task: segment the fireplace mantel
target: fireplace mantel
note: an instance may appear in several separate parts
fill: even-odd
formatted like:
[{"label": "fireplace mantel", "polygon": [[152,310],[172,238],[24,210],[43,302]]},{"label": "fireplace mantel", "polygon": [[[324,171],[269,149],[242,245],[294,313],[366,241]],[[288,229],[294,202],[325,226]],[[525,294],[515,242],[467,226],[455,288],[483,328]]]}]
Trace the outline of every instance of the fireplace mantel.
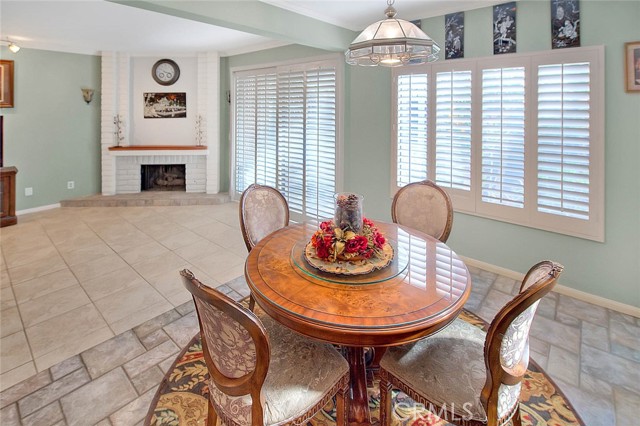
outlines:
[{"label": "fireplace mantel", "polygon": [[209,155],[208,146],[184,145],[133,145],[131,146],[113,146],[108,148],[111,154],[115,156],[143,156],[183,155],[200,156]]}]

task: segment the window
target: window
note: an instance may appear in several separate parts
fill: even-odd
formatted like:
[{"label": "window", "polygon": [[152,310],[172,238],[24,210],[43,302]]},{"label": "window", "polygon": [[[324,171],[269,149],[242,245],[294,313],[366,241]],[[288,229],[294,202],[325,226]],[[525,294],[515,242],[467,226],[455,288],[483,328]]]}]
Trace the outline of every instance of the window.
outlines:
[{"label": "window", "polygon": [[287,199],[293,220],[330,217],[333,213],[333,195],[336,191],[337,178],[338,122],[338,104],[337,99],[338,61],[323,61],[303,64],[284,65],[275,67],[234,73],[233,170],[234,177],[232,193],[237,197],[252,183],[269,185],[277,188]]},{"label": "window", "polygon": [[397,76],[397,101],[396,105],[397,119],[397,139],[396,164],[398,186],[403,186],[411,182],[423,180],[427,177],[427,142],[428,120],[427,112],[428,108],[428,93],[427,76],[422,74],[407,74]]},{"label": "window", "polygon": [[435,180],[438,185],[448,188],[453,188],[469,192],[471,183],[471,71],[446,71],[444,72],[436,72],[436,109],[435,168]]},{"label": "window", "polygon": [[538,69],[538,111],[537,130],[538,143],[537,164],[538,180],[537,203],[538,211],[586,220],[589,218],[589,156],[590,134],[589,129],[590,107],[589,90],[590,72],[589,63],[541,65]]},{"label": "window", "polygon": [[483,202],[492,203],[519,208],[524,208],[524,196],[525,98],[525,67],[505,67],[507,68],[482,69],[482,139],[481,194]]},{"label": "window", "polygon": [[410,182],[428,178],[448,189],[456,211],[600,241],[604,241],[604,119],[603,114],[604,86],[604,51],[602,47],[585,47],[562,51],[440,62],[394,71],[394,151],[392,187],[394,191]]}]

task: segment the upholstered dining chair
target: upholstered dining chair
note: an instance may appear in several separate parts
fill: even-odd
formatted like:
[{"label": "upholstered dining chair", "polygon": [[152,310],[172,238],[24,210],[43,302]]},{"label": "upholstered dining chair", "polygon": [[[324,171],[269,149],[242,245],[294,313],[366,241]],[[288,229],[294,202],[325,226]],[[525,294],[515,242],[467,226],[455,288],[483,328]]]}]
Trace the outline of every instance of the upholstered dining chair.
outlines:
[{"label": "upholstered dining chair", "polygon": [[425,180],[411,183],[403,187],[395,194],[392,205],[392,222],[424,232],[443,242],[447,240],[451,231],[453,220],[453,209],[450,197],[446,191],[431,180]]},{"label": "upholstered dining chair", "polygon": [[381,426],[388,426],[392,416],[391,389],[395,388],[404,392],[416,401],[448,422],[466,426],[487,425],[491,426],[507,424],[511,419],[515,426],[521,426],[519,403],[521,383],[529,363],[529,331],[539,300],[552,289],[563,269],[562,265],[549,261],[542,261],[531,268],[521,284],[519,293],[499,311],[486,332],[460,319],[456,319],[452,324],[436,334],[411,344],[390,348],[380,362]]},{"label": "upholstered dining chair", "polygon": [[[281,228],[288,226],[289,222],[289,210],[287,201],[281,193],[273,187],[256,184],[251,184],[242,194],[239,205],[239,210],[240,222],[243,238],[248,251],[249,251],[263,238],[269,234]],[[253,295],[250,295],[249,306],[250,310],[254,310],[255,302]]]},{"label": "upholstered dining chair", "polygon": [[257,314],[246,309],[227,296],[203,284],[188,270],[182,270],[181,274],[185,287],[193,295],[201,333],[203,354],[208,371],[209,398],[207,426],[215,426],[219,417],[222,425],[238,426],[295,425],[304,424],[329,402],[332,398],[336,398],[337,426],[345,426],[348,404],[349,369],[348,363],[334,347],[304,337],[286,328],[273,320],[261,310]]}]

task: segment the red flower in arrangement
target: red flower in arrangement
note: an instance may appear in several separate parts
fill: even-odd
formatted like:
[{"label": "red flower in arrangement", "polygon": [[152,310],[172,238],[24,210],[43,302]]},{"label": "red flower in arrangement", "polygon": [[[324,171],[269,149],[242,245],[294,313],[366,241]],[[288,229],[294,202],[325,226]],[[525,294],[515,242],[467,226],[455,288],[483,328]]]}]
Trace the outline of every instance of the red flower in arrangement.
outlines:
[{"label": "red flower in arrangement", "polygon": [[333,232],[333,227],[334,229],[333,222],[331,221],[325,221],[320,224],[320,229],[325,232]]},{"label": "red flower in arrangement", "polygon": [[348,253],[360,253],[366,250],[368,245],[368,241],[366,237],[359,235],[357,235],[352,238],[347,240],[345,244],[345,251]]},{"label": "red flower in arrangement", "polygon": [[368,259],[381,252],[386,242],[385,237],[380,233],[371,220],[364,218],[362,232],[357,234],[348,229],[342,229],[336,226],[333,221],[326,221],[321,223],[317,232],[311,237],[311,244],[315,248],[316,254],[319,258],[330,261],[343,260],[351,260]]},{"label": "red flower in arrangement", "polygon": [[316,252],[319,257],[324,258],[328,258],[330,255],[329,246],[325,245],[326,244],[321,244],[316,247]]}]

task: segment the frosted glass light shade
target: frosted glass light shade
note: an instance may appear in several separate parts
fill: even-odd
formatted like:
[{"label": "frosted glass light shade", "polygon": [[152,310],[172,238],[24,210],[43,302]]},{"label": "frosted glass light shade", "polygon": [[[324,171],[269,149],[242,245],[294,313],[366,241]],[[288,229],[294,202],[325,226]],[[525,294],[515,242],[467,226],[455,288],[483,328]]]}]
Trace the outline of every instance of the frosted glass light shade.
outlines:
[{"label": "frosted glass light shade", "polygon": [[395,10],[391,7],[386,10],[388,18],[370,25],[350,44],[349,48],[345,53],[347,63],[351,65],[372,66],[397,66],[437,61],[440,48],[433,40],[414,24],[405,20],[395,18]]}]

